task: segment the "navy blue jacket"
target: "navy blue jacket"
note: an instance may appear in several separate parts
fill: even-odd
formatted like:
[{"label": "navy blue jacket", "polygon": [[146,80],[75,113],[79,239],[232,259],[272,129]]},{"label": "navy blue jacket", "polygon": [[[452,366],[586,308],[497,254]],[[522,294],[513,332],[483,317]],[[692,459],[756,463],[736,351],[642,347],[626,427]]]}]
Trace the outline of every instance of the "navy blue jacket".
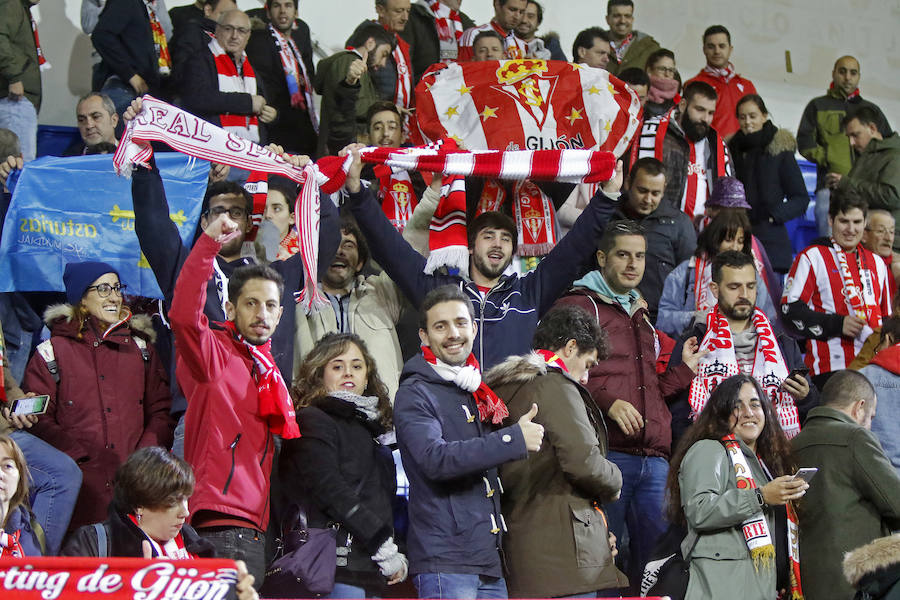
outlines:
[{"label": "navy blue jacket", "polygon": [[360,228],[368,240],[374,258],[394,281],[414,307],[418,308],[430,290],[446,284],[458,285],[471,300],[475,309],[478,330],[473,351],[483,370],[487,371],[510,356],[526,354],[531,350],[531,340],[539,319],[583,271],[582,266],[591,261],[596,251],[596,241],[618,204],[599,193],[592,200],[569,232],[541,262],[535,270],[521,277],[514,275],[502,277],[497,285],[483,297],[475,284],[458,275],[426,274],[423,270],[427,260],[407,243],[388,220],[370,190],[363,188],[358,193],[350,194],[350,206]]},{"label": "navy blue jacket", "polygon": [[[132,194],[135,216],[135,229],[142,251],[149,263],[166,303],[170,306],[177,278],[191,249],[183,244],[176,225],[171,221],[163,183],[154,164],[152,169],[137,168],[132,175]],[[284,292],[282,296],[283,315],[272,337],[271,352],[286,382],[290,382],[292,377],[295,318],[294,292],[303,288],[302,254],[298,253],[283,261],[275,261],[269,265],[284,278]],[[320,201],[321,212],[319,248],[319,273],[324,273],[334,258],[340,238],[338,209],[326,196]],[[225,319],[215,278],[210,278],[204,312],[211,322],[221,322]],[[236,267],[250,263],[243,259],[229,263],[217,257],[217,263],[227,278]],[[178,412],[178,407],[173,404],[173,412]]]},{"label": "navy blue jacket", "polygon": [[440,377],[420,354],[406,362],[395,399],[393,418],[404,468],[410,483],[408,550],[411,574],[432,573],[476,574],[495,577],[503,576],[499,551],[503,527],[500,502],[501,487],[497,471],[497,465],[527,457],[527,450],[519,424],[496,430],[490,425],[479,420],[474,396]]},{"label": "navy blue jacket", "polygon": [[21,531],[20,538],[20,542],[23,552],[26,557],[38,557],[43,555],[40,547],[40,543],[32,527],[31,518],[28,510],[23,506],[19,506],[9,513],[5,528],[0,528],[0,532],[5,532],[13,535],[17,531]]}]

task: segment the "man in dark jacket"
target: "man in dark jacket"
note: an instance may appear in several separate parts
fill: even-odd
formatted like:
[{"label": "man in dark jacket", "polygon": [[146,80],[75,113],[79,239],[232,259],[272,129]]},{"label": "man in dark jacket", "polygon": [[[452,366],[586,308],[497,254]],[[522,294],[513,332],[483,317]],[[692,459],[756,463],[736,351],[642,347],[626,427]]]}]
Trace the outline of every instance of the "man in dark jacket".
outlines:
[{"label": "man in dark jacket", "polygon": [[502,487],[497,474],[498,464],[527,457],[527,452],[540,450],[544,428],[532,421],[538,410],[535,405],[514,424],[498,429],[508,411],[502,401],[483,383],[472,349],[477,326],[470,300],[458,287],[447,285],[430,291],[421,305],[420,331],[423,353],[412,358],[404,367],[394,406],[394,423],[401,455],[410,486],[408,549],[409,569],[421,598],[506,598],[507,592],[499,550],[505,525],[500,506]]},{"label": "man in dark jacket", "polygon": [[[757,273],[753,258],[743,252],[725,251],[713,258],[711,292],[717,299],[718,312],[728,320],[728,332],[712,332],[708,340],[707,322],[697,322],[683,338],[702,340],[700,347],[733,348],[739,370],[757,378],[769,397],[785,400],[777,405],[782,427],[789,436],[796,434],[808,411],[818,403],[818,391],[807,374],[797,343],[783,332],[776,334],[764,314],[756,312],[757,286]],[[686,398],[672,406],[673,420],[673,439],[677,440],[691,422],[689,405]],[[781,356],[777,357],[771,353],[763,354],[773,339],[777,344]],[[722,359],[708,355],[701,359],[701,369],[712,361]],[[673,363],[677,365],[680,349],[677,345],[673,353]],[[774,371],[784,374],[776,378],[768,377],[774,363]],[[787,392],[792,399],[785,398],[780,392]],[[766,355],[766,360],[755,359]]]},{"label": "man in dark jacket", "polygon": [[92,43],[102,59],[100,80],[104,82],[101,91],[112,99],[119,114],[123,113],[134,98],[148,93],[158,98],[166,98],[165,89],[172,65],[165,36],[160,39],[161,26],[145,0],[119,0],[106,3],[91,36]]},{"label": "man in dark jacket", "polygon": [[637,160],[629,172],[627,190],[622,199],[620,207],[613,216],[614,219],[633,219],[643,227],[647,243],[647,254],[651,259],[638,288],[647,305],[651,320],[655,323],[659,301],[665,279],[674,268],[693,255],[697,244],[696,233],[690,219],[682,212],[662,201],[666,183],[665,166],[655,158],[647,157]]},{"label": "man in dark jacket", "polygon": [[606,21],[609,28],[608,34],[615,54],[614,59],[609,64],[609,72],[616,75],[629,68],[633,67],[644,70],[647,58],[653,53],[661,48],[659,44],[652,36],[634,29],[634,4],[632,0],[608,0],[607,5]]},{"label": "man in dark jacket", "polygon": [[[215,34],[218,19],[226,12],[238,9],[235,0],[204,0],[202,10],[195,14],[188,20],[181,21],[178,26],[173,22],[173,35],[169,43],[169,47],[174,66],[171,84],[173,94],[177,94],[181,86],[184,75],[184,67],[193,56],[206,48],[210,40]],[[190,6],[177,8],[194,8]],[[171,9],[170,14],[176,9]]]},{"label": "man in dark jacket", "polygon": [[[854,190],[867,202],[870,209],[880,209],[890,211],[896,220],[900,219],[900,135],[894,133],[889,136],[882,135],[878,128],[880,115],[873,107],[864,106],[844,118],[842,125],[852,147],[858,154],[857,160],[846,176],[836,173],[828,173],[825,180],[831,189]],[[895,237],[893,249],[900,250],[900,238]]]},{"label": "man in dark jacket", "polygon": [[279,114],[277,124],[269,130],[268,141],[282,146],[287,152],[312,156],[316,152],[318,119],[315,111],[313,83],[315,72],[309,26],[304,21],[297,19],[297,0],[267,0],[265,8],[270,22],[262,29],[255,29],[251,35],[246,52],[266,92],[266,100]]},{"label": "man in dark jacket", "polygon": [[509,358],[486,374],[485,380],[507,404],[512,420],[519,417],[538,405],[535,422],[544,426],[548,443],[526,460],[507,463],[500,467],[504,488],[501,500],[509,530],[504,540],[510,596],[515,598],[568,596],[615,588],[624,583],[624,576],[614,567],[611,551],[616,543],[610,538],[605,519],[598,513],[602,505],[618,499],[623,479],[617,466],[605,458],[608,444],[606,426],[602,415],[583,384],[588,379],[588,370],[608,353],[606,338],[592,314],[576,306],[552,308],[542,319],[535,333],[533,353]]},{"label": "man in dark jacket", "polygon": [[32,27],[31,6],[38,4],[39,0],[1,0],[0,5],[0,38],[3,42],[0,46],[0,127],[13,130],[18,137],[24,161],[34,160],[36,152],[37,114],[41,106],[42,92],[40,67],[43,57],[37,45],[37,33]]},{"label": "man in dark jacket", "polygon": [[811,600],[853,597],[854,591],[843,576],[841,561],[846,552],[900,529],[900,478],[870,428],[877,401],[874,389],[864,376],[854,371],[844,370],[835,374],[822,389],[822,406],[811,410],[802,430],[791,442],[799,466],[819,469],[799,507],[801,569],[804,597]]},{"label": "man in dark jacket", "polygon": [[[448,284],[459,285],[477,307],[476,357],[486,370],[511,355],[523,354],[530,349],[532,334],[541,316],[576,277],[596,247],[594,241],[616,206],[607,195],[616,197],[622,180],[621,169],[605,183],[570,231],[541,262],[535,270],[522,277],[504,274],[516,250],[517,231],[512,220],[498,212],[485,212],[468,225],[468,244],[470,257],[469,278],[460,275],[428,274],[424,272],[426,260],[404,240],[385,215],[371,190],[361,188],[358,178],[362,163],[356,158],[347,179],[350,207],[371,248],[375,259],[396,283],[413,306],[421,306],[425,293],[436,287]],[[357,145],[347,149],[357,153]]]},{"label": "man in dark jacket", "polygon": [[817,173],[815,213],[819,234],[825,236],[829,233],[828,214],[830,191],[826,184],[826,174],[831,173],[847,174],[853,163],[852,148],[841,124],[845,115],[865,106],[873,108],[878,113],[878,129],[883,136],[890,135],[891,129],[886,118],[878,107],[860,96],[859,87],[861,69],[858,60],[851,56],[842,56],[835,62],[832,74],[833,79],[825,95],[811,100],[804,111],[797,129],[797,139],[800,155],[817,165]]},{"label": "man in dark jacket", "polygon": [[264,137],[259,124],[272,123],[278,116],[277,110],[268,104],[263,94],[263,86],[257,78],[245,51],[251,31],[250,21],[246,14],[237,9],[222,14],[217,25],[214,38],[208,42],[208,46],[192,56],[184,67],[184,77],[182,81],[181,98],[184,108],[202,118],[248,140],[259,143]]},{"label": "man in dark jacket", "polygon": [[475,26],[474,21],[459,10],[462,0],[439,0],[439,2],[417,2],[412,5],[409,16],[409,20],[401,35],[411,46],[411,58],[415,85],[427,69],[434,63],[453,61],[458,57],[458,37],[465,30]]},{"label": "man in dark jacket", "polygon": [[630,538],[630,559],[622,567],[635,589],[657,540],[667,526],[664,516],[665,489],[671,445],[670,415],[665,399],[687,388],[693,378],[698,358],[696,340],[686,345],[681,356],[684,363],[657,375],[657,339],[646,308],[636,288],[642,279],[646,256],[646,238],[638,225],[629,221],[615,221],[608,225],[600,241],[596,256],[599,268],[574,283],[576,287],[558,304],[574,304],[588,310],[610,337],[611,355],[591,369],[587,386],[595,403],[615,425],[609,431],[609,460],[617,465],[623,476],[621,499],[607,506],[610,530],[621,540],[627,527]]}]

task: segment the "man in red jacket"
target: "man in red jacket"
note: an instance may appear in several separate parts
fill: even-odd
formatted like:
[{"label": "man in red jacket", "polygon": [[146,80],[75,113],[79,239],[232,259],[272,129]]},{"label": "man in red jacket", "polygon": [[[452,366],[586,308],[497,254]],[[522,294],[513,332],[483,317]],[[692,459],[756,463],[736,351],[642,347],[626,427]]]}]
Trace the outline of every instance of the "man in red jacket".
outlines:
[{"label": "man in red jacket", "polygon": [[686,85],[694,81],[702,81],[712,85],[718,95],[718,100],[712,126],[727,142],[740,129],[736,116],[736,106],[739,99],[748,94],[757,94],[756,88],[751,81],[738,75],[730,59],[733,48],[729,31],[723,25],[714,25],[707,28],[703,36],[703,52],[706,58],[707,64],[695,77],[684,83]]},{"label": "man in red jacket", "polygon": [[259,586],[262,582],[265,568],[265,532],[268,525],[270,478],[274,446],[273,433],[288,439],[300,436],[288,391],[270,352],[270,339],[282,315],[283,278],[268,266],[250,265],[237,268],[229,278],[225,322],[210,324],[204,313],[208,281],[213,274],[215,259],[224,244],[240,235],[239,226],[226,211],[208,224],[184,263],[178,278],[169,315],[176,342],[176,374],[189,404],[185,417],[185,459],[193,466],[197,484],[190,500],[191,525],[214,544],[219,555],[244,560]]},{"label": "man in red jacket", "polygon": [[637,590],[640,575],[659,537],[667,526],[663,513],[668,462],[671,450],[671,416],[665,399],[690,386],[700,358],[696,337],[687,341],[682,352],[683,363],[658,375],[655,367],[659,345],[646,305],[637,289],[644,273],[647,243],[642,227],[633,221],[621,220],[609,223],[600,241],[597,256],[599,268],[574,283],[574,288],[557,303],[579,305],[593,315],[609,337],[611,355],[590,369],[587,387],[594,401],[606,417],[609,424],[609,452],[607,457],[622,472],[623,482],[620,499],[606,506],[610,531],[621,540],[627,525],[630,542],[628,564],[619,565]]}]

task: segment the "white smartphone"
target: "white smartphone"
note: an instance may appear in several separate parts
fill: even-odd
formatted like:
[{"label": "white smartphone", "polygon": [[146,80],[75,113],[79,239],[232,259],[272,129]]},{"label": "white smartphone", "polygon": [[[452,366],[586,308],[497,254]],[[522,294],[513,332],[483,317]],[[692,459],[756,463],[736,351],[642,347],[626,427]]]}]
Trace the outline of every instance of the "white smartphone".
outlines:
[{"label": "white smartphone", "polygon": [[49,404],[50,395],[39,395],[37,396],[20,398],[13,403],[11,409],[11,413],[17,415],[36,415],[45,413]]},{"label": "white smartphone", "polygon": [[794,475],[793,477],[802,479],[808,483],[809,483],[818,470],[817,468],[800,468]]}]

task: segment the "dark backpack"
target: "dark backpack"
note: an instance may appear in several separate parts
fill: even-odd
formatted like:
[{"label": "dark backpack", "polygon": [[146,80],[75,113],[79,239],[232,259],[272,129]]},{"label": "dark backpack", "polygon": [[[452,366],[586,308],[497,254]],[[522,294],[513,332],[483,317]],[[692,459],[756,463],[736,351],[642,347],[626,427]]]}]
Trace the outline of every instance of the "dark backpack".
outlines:
[{"label": "dark backpack", "polygon": [[[678,524],[671,524],[662,537],[658,540],[650,559],[644,568],[640,590],[640,597],[655,596],[667,596],[674,600],[684,600],[689,579],[690,556],[696,544],[698,536],[695,532],[689,534],[685,526]],[[689,549],[686,556],[682,556],[682,542],[689,538]]]}]

